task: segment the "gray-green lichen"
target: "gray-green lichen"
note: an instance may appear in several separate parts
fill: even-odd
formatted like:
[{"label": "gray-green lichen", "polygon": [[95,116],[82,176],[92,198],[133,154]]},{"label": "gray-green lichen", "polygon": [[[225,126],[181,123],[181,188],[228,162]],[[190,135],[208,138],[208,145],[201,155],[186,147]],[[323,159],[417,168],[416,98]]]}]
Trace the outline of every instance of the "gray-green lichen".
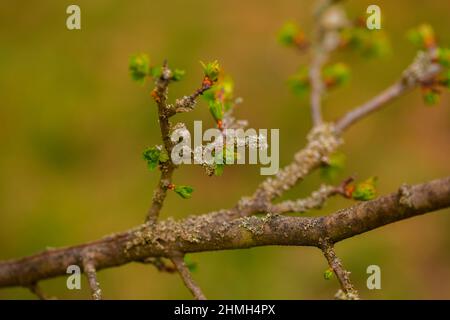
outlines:
[{"label": "gray-green lichen", "polygon": [[264,229],[267,224],[275,217],[278,215],[271,213],[267,213],[264,217],[260,218],[261,217],[251,216],[245,217],[240,219],[240,223],[239,226],[251,232],[252,235],[257,236],[258,236],[264,233]]},{"label": "gray-green lichen", "polygon": [[357,293],[349,292],[350,293],[345,293],[343,290],[339,289],[335,295],[335,299],[340,300],[359,300],[359,297]]},{"label": "gray-green lichen", "polygon": [[292,212],[303,213],[308,211],[312,209],[318,209],[322,208],[328,198],[336,191],[336,187],[328,185],[321,185],[319,189],[313,192],[309,197],[293,201],[289,200],[273,206],[273,210],[279,213]]},{"label": "gray-green lichen", "polygon": [[342,141],[337,132],[333,124],[328,123],[324,123],[313,128],[308,135],[308,142],[307,146],[295,155],[293,163],[280,170],[274,178],[269,178],[263,182],[259,189],[263,192],[266,198],[271,199],[281,195],[284,192],[288,190],[300,180],[304,179],[313,169],[321,164],[324,157],[327,156],[336,150],[342,143]]},{"label": "gray-green lichen", "polygon": [[[163,253],[168,253],[169,251],[176,250],[176,243],[189,243],[193,244],[212,241],[212,235],[217,238],[223,238],[226,232],[229,227],[229,223],[225,220],[225,216],[223,212],[219,211],[214,213],[197,216],[191,216],[179,221],[175,221],[172,217],[154,224],[146,224],[133,231],[132,238],[125,244],[125,252],[128,253],[132,250],[145,250],[146,246],[150,246],[157,249]],[[214,226],[214,233],[210,232],[211,226]]]},{"label": "gray-green lichen", "polygon": [[434,59],[435,52],[428,52],[420,51],[417,55],[412,64],[403,72],[402,81],[406,84],[412,86],[427,80],[430,75],[430,71],[432,71],[435,64],[433,61]]},{"label": "gray-green lichen", "polygon": [[412,195],[411,187],[410,186],[406,184],[402,184],[399,189],[398,191],[399,197],[399,204],[407,208],[414,208],[413,200]]}]

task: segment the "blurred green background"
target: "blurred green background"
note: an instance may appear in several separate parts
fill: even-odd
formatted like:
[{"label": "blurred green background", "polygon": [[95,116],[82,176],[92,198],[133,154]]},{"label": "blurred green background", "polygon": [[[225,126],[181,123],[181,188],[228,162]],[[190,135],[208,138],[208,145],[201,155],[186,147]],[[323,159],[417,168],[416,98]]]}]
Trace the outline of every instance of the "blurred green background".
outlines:
[{"label": "blurred green background", "polygon": [[[307,100],[296,97],[287,89],[286,80],[308,59],[294,50],[281,47],[276,40],[276,33],[286,20],[296,20],[308,33],[311,29],[312,1],[287,0],[269,1],[248,0],[244,1],[169,0],[165,1],[74,1],[81,7],[82,31],[70,31],[65,28],[66,8],[73,1],[2,1],[0,6],[0,260],[28,255],[45,248],[71,245],[96,239],[110,233],[124,230],[143,222],[159,173],[148,171],[140,155],[145,147],[160,143],[154,103],[149,96],[150,87],[140,87],[131,81],[127,70],[129,55],[146,51],[156,65],[166,57],[171,66],[187,70],[185,80],[171,87],[170,99],[190,93],[199,85],[202,72],[198,60],[218,59],[235,81],[237,94],[245,100],[235,113],[239,118],[248,119],[252,128],[280,128],[281,165],[287,164],[295,151],[305,144],[305,136],[311,125]],[[450,113],[448,93],[444,94],[439,106],[425,107],[418,89],[391,104],[388,108],[357,124],[346,133],[344,150],[348,160],[344,177],[355,173],[361,178],[378,175],[380,194],[392,192],[403,182],[416,183],[447,175],[450,171]],[[444,210],[385,227],[337,244],[337,250],[362,296],[367,299],[432,298],[450,298],[450,211]],[[325,260],[316,248],[263,247],[255,249],[194,254],[189,257],[199,264],[194,276],[210,299],[282,299],[332,298],[338,287],[336,280],[324,281]],[[404,37],[408,29],[426,21],[434,26],[442,44],[450,45],[449,22],[450,2],[441,0],[364,1],[346,1],[345,7],[351,17],[363,16],[369,3],[381,5],[384,30],[389,33],[393,48],[392,56],[379,60],[367,60],[351,52],[336,54],[332,60],[348,62],[352,68],[352,83],[330,94],[323,103],[326,119],[334,119],[350,108],[363,102],[396,80],[415,55],[415,49]],[[243,195],[250,195],[261,179],[258,166],[229,166],[222,177],[207,177],[201,167],[185,166],[176,172],[175,182],[193,185],[196,189],[192,200],[184,200],[170,193],[162,213],[162,218],[204,213],[214,209],[231,207]],[[101,285],[106,299],[161,299],[192,298],[178,276],[158,272],[151,266],[131,264],[98,272]],[[62,277],[40,283],[48,294],[67,299],[90,298],[85,279],[82,291],[68,291]],[[366,287],[366,267],[372,264],[380,265],[382,272],[382,289],[370,291]],[[189,124],[203,118],[205,126],[213,124],[205,103],[201,102],[194,112],[176,118]],[[295,198],[306,195],[321,184],[319,175],[315,174],[285,197]],[[25,288],[0,289],[1,299],[34,298]],[[331,199],[324,211],[312,214],[327,214],[353,203],[342,199]]]}]

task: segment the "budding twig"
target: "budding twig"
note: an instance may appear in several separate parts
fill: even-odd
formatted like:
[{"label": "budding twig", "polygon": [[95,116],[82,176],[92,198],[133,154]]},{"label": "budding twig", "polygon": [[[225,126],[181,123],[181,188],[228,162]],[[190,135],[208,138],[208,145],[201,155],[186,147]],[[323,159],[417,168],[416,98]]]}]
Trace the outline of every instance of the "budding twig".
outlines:
[{"label": "budding twig", "polygon": [[[308,136],[308,145],[296,153],[292,162],[279,171],[278,175],[265,179],[250,198],[242,198],[234,208],[188,218],[178,221],[168,220],[156,222],[169,189],[176,189],[172,182],[172,175],[176,167],[170,157],[173,145],[170,137],[171,127],[169,118],[178,112],[186,112],[193,109],[196,99],[217,80],[218,68],[217,62],[205,65],[205,78],[200,89],[176,101],[174,106],[167,104],[168,86],[173,78],[166,62],[151,94],[158,106],[158,114],[161,134],[169,159],[160,165],[161,177],[146,219],[155,223],[151,225],[147,223],[121,233],[82,245],[48,251],[20,259],[0,262],[0,287],[20,285],[26,286],[41,298],[46,297],[36,284],[39,280],[65,274],[67,265],[76,264],[87,250],[93,253],[82,264],[88,279],[94,300],[102,298],[95,270],[117,266],[133,261],[152,263],[160,270],[170,272],[178,271],[187,287],[197,299],[206,299],[201,290],[194,281],[183,259],[183,253],[244,248],[267,245],[295,245],[315,246],[321,249],[340,283],[346,298],[357,299],[358,295],[333,248],[334,243],[393,222],[442,208],[450,207],[450,177],[414,186],[402,187],[399,192],[353,206],[323,217],[291,217],[269,214],[263,218],[248,216],[270,208],[272,201],[294,186],[322,164],[323,159],[340,147],[342,132],[353,124],[415,86],[427,84],[440,70],[433,56],[433,52],[421,53],[403,75],[402,79],[371,100],[349,112],[334,124],[323,122],[321,112],[321,100],[324,89],[321,76],[321,70],[330,53],[337,44],[329,35],[337,32],[341,20],[346,19],[336,10],[325,25],[322,18],[338,0],[325,0],[317,12],[317,18],[320,22],[317,30],[310,76],[311,88],[311,108],[314,127]],[[338,187],[323,187],[306,199],[286,202],[272,206],[273,212],[300,211],[322,206],[327,198],[335,193],[345,195],[345,187],[351,180],[346,180]],[[161,257],[168,257],[175,267],[167,266],[162,262]],[[136,69],[137,80],[141,78],[142,72]]]},{"label": "budding twig", "polygon": [[196,103],[196,99],[212,86],[214,82],[210,80],[206,75],[202,82],[202,86],[192,94],[176,100],[175,105],[171,105],[167,104],[168,87],[171,80],[171,71],[168,67],[167,61],[163,66],[161,76],[157,79],[155,88],[152,94],[158,106],[158,115],[161,134],[167,154],[169,155],[168,160],[160,165],[161,175],[158,185],[154,193],[151,206],[147,214],[146,221],[153,223],[157,220],[168,191],[172,185],[172,179],[173,173],[176,167],[171,158],[173,146],[170,135],[172,127],[169,119],[177,113],[187,112],[192,110]]},{"label": "budding twig", "polygon": [[293,201],[289,200],[270,206],[269,212],[277,214],[296,212],[297,213],[303,213],[313,209],[318,209],[322,208],[325,204],[327,199],[333,196],[338,194],[346,197],[345,190],[346,186],[353,181],[353,178],[348,178],[342,182],[339,186],[323,185],[317,190],[312,193],[309,197]]},{"label": "budding twig", "polygon": [[[327,61],[329,57],[330,52],[337,48],[337,41],[330,41],[335,35],[337,29],[346,23],[345,16],[341,16],[342,12],[334,7],[333,6],[337,1],[321,1],[315,11],[315,18],[318,22],[315,24],[314,37],[312,43],[312,58],[309,75],[311,90],[310,100],[311,114],[314,126],[322,124],[322,110],[321,102],[325,87],[325,86],[322,80],[322,68]],[[331,24],[326,20],[334,20]],[[327,19],[327,15],[333,16]]]},{"label": "budding twig", "polygon": [[347,299],[352,300],[358,300],[359,298],[358,293],[352,284],[349,277],[350,272],[346,271],[343,266],[341,260],[337,256],[331,243],[327,241],[323,241],[320,246],[321,250],[322,250],[324,255],[327,260],[330,267],[334,272]]},{"label": "budding twig", "polygon": [[[321,124],[322,122],[321,102],[324,85],[321,78],[321,71],[324,64],[328,58],[328,53],[325,49],[321,44],[322,40],[320,24],[318,22],[316,32],[316,38],[313,43],[313,57],[311,62],[309,75],[311,87],[310,103],[311,109],[311,114],[314,126]],[[320,19],[321,15],[317,18]]]},{"label": "budding twig", "polygon": [[202,292],[200,288],[195,282],[192,277],[190,272],[184,261],[184,257],[182,256],[176,256],[171,258],[171,260],[174,264],[183,281],[186,286],[197,300],[206,300],[206,298]]},{"label": "budding twig", "polygon": [[429,81],[441,71],[441,67],[437,64],[433,62],[433,52],[428,52],[426,57],[422,55],[425,53],[419,53],[419,57],[429,61],[416,60],[406,69],[401,79],[367,102],[355,108],[347,113],[340,119],[336,123],[336,130],[341,133],[353,124],[375,111],[380,109],[388,103],[410,90],[425,82]]},{"label": "budding twig", "polygon": [[192,94],[188,96],[185,96],[179,99],[177,99],[174,106],[168,106],[171,110],[171,115],[174,114],[179,113],[183,113],[192,111],[196,103],[196,99],[206,91],[211,88],[211,84],[207,83],[204,82],[200,88],[198,89]]},{"label": "budding twig", "polygon": [[88,279],[88,282],[90,287],[93,300],[101,300],[102,298],[102,293],[97,280],[96,269],[94,264],[91,260],[87,259],[86,258],[83,262],[83,268],[86,275]]},{"label": "budding twig", "polygon": [[158,113],[161,136],[167,153],[170,159],[161,165],[161,176],[153,196],[152,204],[147,214],[146,221],[149,222],[155,222],[162,208],[167,192],[166,186],[172,182],[172,177],[175,166],[170,157],[173,145],[170,136],[171,125],[169,120],[170,114],[170,110],[167,105],[166,100],[167,102],[168,87],[171,77],[171,72],[166,61],[163,66],[161,76],[157,79],[154,91],[154,97],[158,107]]}]

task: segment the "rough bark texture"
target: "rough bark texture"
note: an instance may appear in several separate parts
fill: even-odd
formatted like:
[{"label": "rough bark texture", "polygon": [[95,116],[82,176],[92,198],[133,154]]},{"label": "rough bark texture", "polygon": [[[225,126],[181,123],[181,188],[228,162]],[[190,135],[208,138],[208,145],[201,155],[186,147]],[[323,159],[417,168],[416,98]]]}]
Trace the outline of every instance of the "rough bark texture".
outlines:
[{"label": "rough bark texture", "polygon": [[450,177],[412,186],[404,185],[396,192],[371,201],[360,203],[327,216],[310,218],[306,217],[293,217],[270,214],[260,217],[255,216],[232,219],[226,210],[192,217],[177,221],[169,219],[153,224],[145,224],[122,233],[113,235],[94,242],[72,247],[49,250],[25,258],[0,262],[0,287],[17,286],[29,286],[43,279],[65,275],[67,266],[73,264],[81,264],[83,257],[88,256],[97,270],[120,265],[134,261],[141,261],[148,257],[170,257],[177,253],[183,253],[246,248],[269,245],[321,246],[324,240],[331,244],[394,222],[450,206]]}]

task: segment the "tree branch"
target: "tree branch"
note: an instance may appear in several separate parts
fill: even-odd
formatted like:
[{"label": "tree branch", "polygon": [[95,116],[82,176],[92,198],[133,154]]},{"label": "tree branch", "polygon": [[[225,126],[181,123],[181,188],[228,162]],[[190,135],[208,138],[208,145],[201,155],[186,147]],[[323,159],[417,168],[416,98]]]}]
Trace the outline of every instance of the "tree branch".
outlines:
[{"label": "tree branch", "polygon": [[319,3],[320,7],[316,9],[316,13],[315,17],[317,21],[312,45],[312,60],[310,66],[309,77],[311,88],[310,103],[312,122],[313,120],[313,126],[320,125],[322,121],[321,100],[324,89],[324,85],[322,79],[322,68],[328,59],[330,49],[325,44],[325,39],[327,35],[321,20],[325,12],[328,10],[332,3],[329,1],[325,1],[325,3]]},{"label": "tree branch", "polygon": [[[325,217],[286,217],[277,214],[295,211],[302,212],[312,208],[321,207],[329,196],[341,192],[335,188],[324,186],[308,198],[295,201],[287,201],[273,205],[273,200],[281,196],[322,164],[323,160],[342,144],[341,133],[353,124],[416,86],[428,84],[442,69],[436,62],[436,47],[418,54],[415,60],[405,71],[400,80],[371,100],[347,113],[335,123],[324,123],[322,118],[321,103],[324,87],[322,79],[322,68],[328,59],[329,53],[336,48],[339,42],[338,30],[348,22],[342,10],[332,5],[340,0],[324,0],[316,11],[317,27],[313,44],[313,55],[309,75],[311,87],[311,110],[314,126],[309,135],[307,146],[295,154],[293,161],[274,176],[262,182],[251,197],[241,199],[233,209],[214,212],[177,221],[170,219],[157,221],[176,167],[170,157],[173,146],[170,135],[172,129],[169,119],[177,113],[192,111],[197,98],[210,88],[209,82],[203,82],[202,87],[189,96],[177,99],[174,105],[167,105],[168,85],[173,78],[166,61],[152,94],[158,106],[158,114],[161,136],[170,160],[160,164],[161,174],[147,217],[147,223],[122,233],[109,236],[97,241],[60,249],[52,249],[24,258],[0,262],[0,287],[17,286],[27,287],[41,298],[46,298],[37,285],[38,281],[66,274],[66,266],[82,262],[94,299],[101,299],[101,292],[95,271],[132,262],[154,263],[159,270],[173,272],[174,268],[165,265],[160,258],[171,259],[186,285],[197,299],[206,299],[199,287],[195,284],[183,259],[184,253],[218,250],[248,248],[257,246],[276,245],[315,246],[322,250],[330,266],[335,273],[347,298],[358,298],[357,293],[333,248],[333,244],[345,239],[397,221],[450,206],[450,177],[414,186],[403,185],[397,192],[372,201],[358,204]],[[262,218],[249,215],[270,212]]]},{"label": "tree branch", "polygon": [[323,123],[321,101],[325,90],[325,86],[322,80],[322,68],[329,58],[330,53],[338,47],[339,41],[338,30],[348,23],[345,13],[341,8],[334,5],[339,1],[328,0],[319,2],[314,14],[316,21],[312,44],[312,60],[310,66],[309,78],[311,87],[310,103],[312,120],[314,126],[319,125]]},{"label": "tree branch", "polygon": [[183,281],[186,286],[197,300],[206,300],[206,298],[199,287],[192,278],[191,274],[189,270],[184,261],[184,257],[182,256],[175,256],[171,258],[171,259],[175,266]]},{"label": "tree branch", "polygon": [[90,287],[93,300],[101,300],[102,298],[102,293],[99,284],[97,280],[96,270],[94,262],[90,259],[84,259],[83,262],[83,269],[88,279],[88,282]]},{"label": "tree branch", "polygon": [[326,200],[332,196],[339,194],[346,197],[345,190],[346,186],[353,181],[353,178],[349,178],[344,181],[338,186],[325,185],[321,185],[319,189],[313,192],[310,196],[306,198],[300,199],[294,201],[290,200],[285,201],[272,205],[268,210],[270,213],[279,214],[294,212],[299,213],[303,213],[313,209],[318,209],[322,208],[325,204]]},{"label": "tree branch", "polygon": [[368,202],[359,203],[351,207],[323,217],[290,217],[269,214],[262,218],[254,216],[235,219],[231,219],[227,211],[220,211],[198,216],[189,217],[178,222],[169,219],[153,224],[145,224],[125,232],[113,235],[94,242],[72,247],[48,250],[25,258],[0,262],[0,287],[19,286],[28,286],[40,280],[65,275],[67,266],[78,262],[88,252],[98,270],[125,264],[134,261],[141,261],[148,257],[171,257],[175,254],[219,250],[246,248],[269,245],[320,246],[325,238],[331,244],[391,223],[450,206],[450,176],[422,184],[411,186],[402,186],[399,191]]},{"label": "tree branch", "polygon": [[338,132],[342,132],[350,126],[375,111],[380,109],[388,103],[396,98],[421,84],[429,81],[439,73],[442,69],[438,64],[434,62],[436,54],[435,50],[431,50],[426,53],[420,51],[413,63],[405,70],[401,79],[389,87],[378,95],[367,102],[353,109],[336,122],[336,129]]},{"label": "tree branch", "polygon": [[152,222],[156,221],[161,210],[167,193],[167,188],[172,182],[172,177],[175,166],[171,160],[172,142],[170,138],[170,131],[171,125],[169,119],[169,110],[166,101],[167,101],[168,87],[171,77],[171,71],[168,67],[167,61],[165,61],[162,70],[161,76],[157,79],[155,88],[152,93],[153,96],[158,106],[158,114],[160,130],[165,149],[169,156],[168,161],[160,165],[161,175],[158,184],[154,193],[151,206],[147,214],[146,221]]},{"label": "tree branch", "polygon": [[348,300],[358,300],[359,298],[358,292],[355,289],[350,280],[349,276],[350,272],[346,271],[343,266],[341,260],[337,256],[334,250],[333,245],[326,240],[324,240],[321,246],[322,251],[330,267],[333,271],[338,279],[341,286],[343,292]]},{"label": "tree branch", "polygon": [[172,78],[172,73],[168,66],[167,61],[163,64],[161,76],[156,81],[156,85],[152,93],[152,95],[158,106],[158,114],[160,130],[165,150],[169,156],[168,160],[160,165],[161,175],[157,187],[154,192],[151,206],[147,214],[146,221],[151,222],[156,222],[166,197],[168,187],[172,182],[173,173],[176,167],[171,158],[173,143],[170,136],[171,130],[171,124],[169,119],[177,113],[186,112],[191,111],[195,105],[196,99],[212,86],[207,83],[202,83],[202,87],[198,89],[191,95],[176,100],[175,106],[167,104],[168,88],[170,82]]},{"label": "tree branch", "polygon": [[322,164],[324,158],[335,152],[342,143],[342,141],[336,131],[333,124],[324,123],[321,125],[315,126],[308,135],[308,143],[305,148],[295,154],[294,159],[292,163],[279,170],[277,174],[268,178],[260,184],[250,199],[244,199],[240,201],[237,207],[242,216],[247,216],[257,211],[267,211],[273,200],[279,197],[286,191],[290,189]]},{"label": "tree branch", "polygon": [[170,115],[173,115],[177,113],[183,113],[192,111],[195,106],[196,102],[196,100],[199,96],[203,95],[204,92],[211,88],[211,85],[207,83],[203,83],[201,87],[198,89],[192,94],[188,96],[184,96],[181,98],[176,100],[175,105],[173,106],[169,106],[170,111]]},{"label": "tree branch", "polygon": [[310,101],[311,109],[311,114],[314,126],[322,124],[322,118],[321,105],[322,93],[324,89],[324,85],[321,78],[322,77],[321,72],[323,65],[327,59],[327,55],[323,49],[317,48],[312,63],[311,62],[309,77],[310,77],[311,89]]}]

